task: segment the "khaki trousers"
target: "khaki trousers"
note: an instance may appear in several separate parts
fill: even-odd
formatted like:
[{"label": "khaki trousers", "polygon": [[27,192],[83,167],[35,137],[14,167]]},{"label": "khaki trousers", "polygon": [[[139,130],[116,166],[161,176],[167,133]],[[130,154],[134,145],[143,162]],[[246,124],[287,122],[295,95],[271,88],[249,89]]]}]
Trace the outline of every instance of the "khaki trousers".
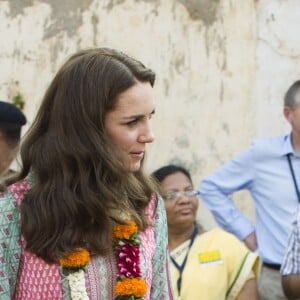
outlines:
[{"label": "khaki trousers", "polygon": [[284,300],[289,299],[284,296],[284,295],[281,284],[281,275],[279,271],[280,270],[276,270],[263,266],[262,264],[260,275],[258,279],[258,285],[259,289],[260,297],[261,300]]}]

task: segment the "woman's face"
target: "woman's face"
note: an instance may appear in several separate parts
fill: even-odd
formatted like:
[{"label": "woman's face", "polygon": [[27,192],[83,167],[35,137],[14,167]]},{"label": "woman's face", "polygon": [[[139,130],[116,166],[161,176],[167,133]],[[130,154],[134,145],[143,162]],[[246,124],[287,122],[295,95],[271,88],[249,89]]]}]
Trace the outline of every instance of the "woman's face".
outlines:
[{"label": "woman's face", "polygon": [[148,83],[137,82],[136,84],[119,95],[115,108],[115,109],[107,113],[105,117],[105,129],[108,136],[115,144],[121,160],[126,170],[134,172],[140,169],[141,163],[145,153],[147,143],[152,143],[154,140],[154,136],[150,127],[150,120],[155,111],[154,100],[154,92],[152,86]]},{"label": "woman's face", "polygon": [[[191,226],[195,222],[198,205],[198,200],[197,196],[187,196],[182,193],[193,190],[193,186],[191,182],[187,176],[181,172],[176,172],[166,177],[160,184],[165,205],[167,216],[168,227],[182,227]],[[178,197],[175,197],[168,199],[168,195],[172,195],[175,191],[181,193]]]}]

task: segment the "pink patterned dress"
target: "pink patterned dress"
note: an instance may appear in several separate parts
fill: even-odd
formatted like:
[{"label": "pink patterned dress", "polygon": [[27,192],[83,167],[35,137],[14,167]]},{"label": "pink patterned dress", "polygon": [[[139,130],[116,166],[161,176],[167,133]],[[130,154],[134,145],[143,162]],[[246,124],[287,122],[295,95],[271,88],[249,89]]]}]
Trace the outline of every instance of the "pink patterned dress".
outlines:
[{"label": "pink patterned dress", "polygon": [[[61,274],[60,266],[56,264],[50,265],[34,255],[25,251],[26,241],[21,237],[14,242],[21,245],[19,253],[11,253],[8,255],[6,250],[0,247],[0,259],[7,263],[1,264],[0,275],[0,299],[27,300],[64,300],[71,299],[68,281],[65,276]],[[144,300],[164,300],[173,299],[170,286],[168,265],[167,244],[167,227],[163,201],[159,196],[158,200],[154,194],[146,210],[146,214],[151,225],[144,232],[140,232],[139,236],[141,240],[141,258],[140,256],[142,274],[146,281],[148,288]],[[116,281],[116,261],[113,255],[106,257],[93,257],[85,274],[86,288],[90,300],[104,300],[114,299],[114,288]],[[18,209],[25,193],[30,189],[30,180],[23,180],[10,186],[5,194],[0,195],[0,212],[11,213],[9,210]],[[19,269],[15,278],[12,270],[15,270],[15,265],[9,268],[3,266],[17,261]],[[14,237],[0,234],[0,245],[2,240],[10,238],[10,244]],[[20,258],[13,261],[11,256]],[[153,219],[153,213],[156,206],[156,210]],[[8,233],[11,227],[11,223],[8,227]]]}]

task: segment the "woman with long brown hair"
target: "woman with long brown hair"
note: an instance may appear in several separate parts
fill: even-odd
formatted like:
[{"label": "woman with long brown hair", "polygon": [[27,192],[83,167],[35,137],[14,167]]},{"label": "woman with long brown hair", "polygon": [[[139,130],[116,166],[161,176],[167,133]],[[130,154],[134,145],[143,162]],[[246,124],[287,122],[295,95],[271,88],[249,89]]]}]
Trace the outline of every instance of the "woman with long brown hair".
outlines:
[{"label": "woman with long brown hair", "polygon": [[70,57],[57,73],[47,91],[35,120],[21,147],[22,169],[19,181],[8,187],[8,192],[0,196],[0,209],[7,217],[1,228],[1,268],[0,293],[1,299],[29,300],[39,299],[172,299],[168,279],[166,238],[167,234],[165,214],[162,200],[156,197],[156,189],[150,178],[144,174],[143,167],[146,145],[154,140],[150,125],[155,109],[153,89],[155,74],[138,61],[115,49],[102,48],[82,51]]}]

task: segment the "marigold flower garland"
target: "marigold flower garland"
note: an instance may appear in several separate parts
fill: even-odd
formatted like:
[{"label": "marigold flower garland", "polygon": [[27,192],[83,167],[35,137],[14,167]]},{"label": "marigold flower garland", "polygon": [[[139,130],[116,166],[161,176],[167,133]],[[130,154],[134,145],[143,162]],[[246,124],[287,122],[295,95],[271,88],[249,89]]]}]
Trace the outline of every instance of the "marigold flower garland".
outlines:
[{"label": "marigold flower garland", "polygon": [[141,277],[140,262],[140,240],[138,236],[138,227],[134,221],[129,221],[124,225],[116,225],[113,230],[113,236],[116,241],[115,251],[117,260],[118,271],[117,276],[117,283],[115,287],[115,292],[116,296],[115,300],[142,300],[145,295],[147,291],[147,286],[145,280]]},{"label": "marigold flower garland", "polygon": [[[114,292],[116,296],[115,300],[142,300],[147,291],[147,286],[145,280],[141,277],[140,262],[140,240],[138,236],[138,227],[134,221],[129,221],[124,225],[115,225],[113,229],[113,237],[115,240],[115,245],[114,250],[117,260],[117,265],[118,269],[117,276],[117,281]],[[71,296],[72,300],[89,300],[86,290],[85,283],[84,273],[90,261],[90,253],[86,250],[82,248],[78,248],[75,252],[59,260],[59,262],[62,268],[62,272],[68,279],[71,292]]]}]

